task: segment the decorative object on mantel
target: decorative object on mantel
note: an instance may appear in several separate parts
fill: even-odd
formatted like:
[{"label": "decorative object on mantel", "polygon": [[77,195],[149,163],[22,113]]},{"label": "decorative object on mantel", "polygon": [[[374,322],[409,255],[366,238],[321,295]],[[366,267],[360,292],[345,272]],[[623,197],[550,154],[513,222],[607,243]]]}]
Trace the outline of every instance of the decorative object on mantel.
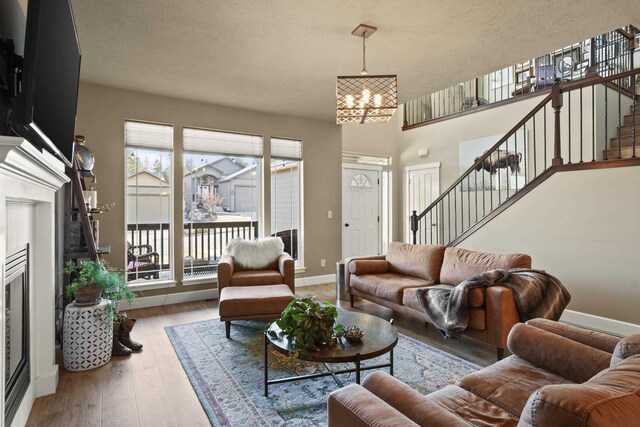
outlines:
[{"label": "decorative object on mantel", "polygon": [[365,24],[361,24],[351,32],[353,36],[362,37],[363,47],[363,68],[360,76],[338,76],[336,91],[337,113],[336,124],[350,124],[383,123],[389,121],[397,109],[397,75],[368,75],[365,58],[366,38],[370,37],[378,28]]},{"label": "decorative object on mantel", "polygon": [[95,161],[95,157],[89,148],[84,145],[86,141],[84,135],[76,135],[74,148],[77,165],[80,171],[84,171],[91,172],[93,169]]},{"label": "decorative object on mantel", "polygon": [[346,329],[344,333],[345,338],[349,341],[352,342],[360,342],[364,334],[364,332],[362,329],[355,325],[351,325],[346,328]]},{"label": "decorative object on mantel", "polygon": [[[338,339],[342,337],[345,328],[340,324],[335,324],[335,320],[338,314],[337,308],[326,301],[318,302],[311,298],[292,300],[282,313],[281,317],[275,321],[282,331],[289,339],[293,338],[296,351],[288,353],[293,358],[298,357],[301,352],[312,352],[324,347],[328,347],[338,344]],[[277,333],[270,329],[271,324],[267,324],[265,329],[272,338],[277,337]]]}]

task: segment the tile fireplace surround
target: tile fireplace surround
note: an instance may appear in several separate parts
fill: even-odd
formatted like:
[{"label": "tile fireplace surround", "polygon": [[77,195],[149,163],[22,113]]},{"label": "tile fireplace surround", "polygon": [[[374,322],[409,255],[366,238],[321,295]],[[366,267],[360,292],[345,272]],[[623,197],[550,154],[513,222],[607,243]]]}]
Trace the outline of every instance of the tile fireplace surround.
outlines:
[{"label": "tile fireplace surround", "polygon": [[[18,427],[25,425],[35,397],[55,393],[58,380],[58,367],[55,362],[55,193],[68,179],[64,172],[64,165],[52,156],[42,152],[22,138],[0,136],[0,262],[3,272],[7,254],[29,243],[30,250],[29,295],[30,317],[30,383],[11,425]],[[5,425],[4,403],[5,365],[5,333],[0,333],[0,346],[4,354],[0,358],[0,370],[2,377],[0,416],[0,427]],[[0,314],[5,312],[5,290],[0,293]],[[5,316],[1,315],[0,331],[5,331]]]}]

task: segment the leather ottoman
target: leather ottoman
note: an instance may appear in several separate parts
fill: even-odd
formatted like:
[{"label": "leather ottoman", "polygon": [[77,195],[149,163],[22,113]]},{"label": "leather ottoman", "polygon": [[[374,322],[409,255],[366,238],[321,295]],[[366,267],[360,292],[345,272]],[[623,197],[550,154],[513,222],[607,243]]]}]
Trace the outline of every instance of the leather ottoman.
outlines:
[{"label": "leather ottoman", "polygon": [[219,296],[219,308],[220,320],[225,322],[225,327],[226,337],[230,339],[230,322],[233,320],[245,320],[277,318],[287,306],[295,297],[288,285],[282,284],[275,285],[239,286],[227,286],[222,289]]}]

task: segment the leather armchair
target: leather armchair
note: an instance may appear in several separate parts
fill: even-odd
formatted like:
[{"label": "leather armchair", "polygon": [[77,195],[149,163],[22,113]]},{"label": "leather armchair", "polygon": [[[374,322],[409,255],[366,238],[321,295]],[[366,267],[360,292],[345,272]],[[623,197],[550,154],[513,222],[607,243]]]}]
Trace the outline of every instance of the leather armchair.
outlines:
[{"label": "leather armchair", "polygon": [[224,287],[231,286],[253,286],[266,285],[285,284],[290,288],[291,292],[295,292],[295,268],[293,259],[288,253],[283,253],[270,265],[266,268],[257,270],[246,269],[234,262],[234,257],[227,255],[222,256],[218,264],[217,279],[218,277],[218,291],[221,292]]}]

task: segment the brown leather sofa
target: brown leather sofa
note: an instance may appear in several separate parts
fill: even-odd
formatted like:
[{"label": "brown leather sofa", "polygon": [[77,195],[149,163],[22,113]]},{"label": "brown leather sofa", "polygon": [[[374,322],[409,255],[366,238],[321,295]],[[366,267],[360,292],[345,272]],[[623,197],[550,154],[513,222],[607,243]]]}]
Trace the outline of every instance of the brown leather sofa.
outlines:
[{"label": "brown leather sofa", "polygon": [[424,396],[384,372],[375,372],[366,377],[362,385],[351,384],[330,394],[328,400],[329,426],[487,426],[608,426],[640,426],[640,334],[621,339],[617,337],[543,319],[535,319],[523,324],[515,325],[509,336],[509,348],[514,355],[460,379],[457,383]]},{"label": "brown leather sofa", "polygon": [[[531,257],[523,254],[496,254],[476,252],[460,248],[435,245],[413,245],[391,241],[387,254],[379,256],[350,258],[345,261],[345,269],[350,273],[345,275],[345,288],[351,295],[351,306],[355,305],[353,296],[358,296],[394,310],[394,311],[425,322],[429,321],[417,297],[417,289],[436,285],[453,287],[466,280],[484,272],[494,269],[531,268]],[[467,294],[470,308],[469,324],[465,334],[469,336],[496,346],[498,359],[502,359],[509,331],[519,321],[519,317],[512,292],[501,285],[487,288],[474,288]]]}]

